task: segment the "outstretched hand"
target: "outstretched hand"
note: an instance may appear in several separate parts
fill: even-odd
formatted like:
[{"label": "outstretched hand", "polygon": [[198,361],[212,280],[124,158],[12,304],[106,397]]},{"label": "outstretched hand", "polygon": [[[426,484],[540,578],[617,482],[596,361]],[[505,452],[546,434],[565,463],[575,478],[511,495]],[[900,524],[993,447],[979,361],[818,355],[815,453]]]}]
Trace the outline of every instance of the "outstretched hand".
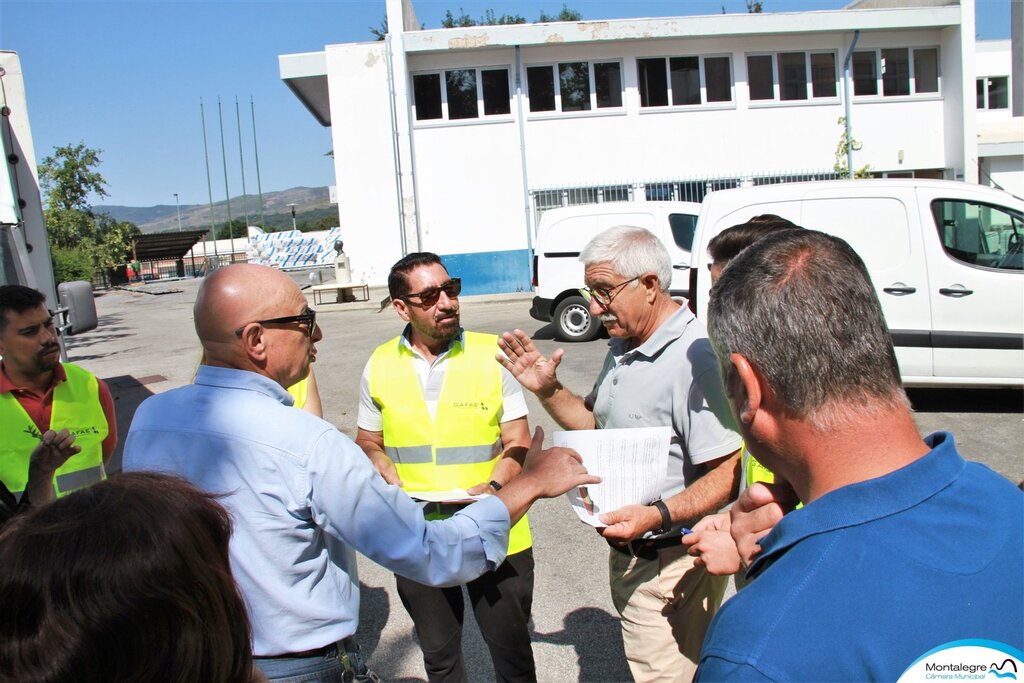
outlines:
[{"label": "outstretched hand", "polygon": [[524,479],[533,485],[536,498],[554,498],[578,487],[601,482],[600,477],[589,474],[583,465],[581,456],[573,449],[558,447],[543,449],[544,431],[539,425],[535,430],[522,472],[513,482]]},{"label": "outstretched hand", "polygon": [[519,328],[510,333],[506,332],[499,337],[498,345],[502,352],[496,355],[496,359],[517,379],[522,386],[542,399],[551,397],[560,386],[556,372],[564,354],[564,349],[557,349],[549,359],[539,352],[531,339]]},{"label": "outstretched hand", "polygon": [[74,444],[76,436],[65,429],[58,432],[47,430],[42,436],[38,445],[33,449],[29,459],[29,469],[44,475],[51,475],[71,457],[81,451],[81,447]]}]

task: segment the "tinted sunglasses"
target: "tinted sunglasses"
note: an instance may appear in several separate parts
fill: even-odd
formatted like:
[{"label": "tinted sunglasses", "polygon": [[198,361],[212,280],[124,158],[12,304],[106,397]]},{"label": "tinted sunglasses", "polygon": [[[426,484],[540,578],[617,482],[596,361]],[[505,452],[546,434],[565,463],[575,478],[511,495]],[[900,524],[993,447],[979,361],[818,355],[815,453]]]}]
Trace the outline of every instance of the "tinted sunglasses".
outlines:
[{"label": "tinted sunglasses", "polygon": [[407,301],[414,298],[419,300],[420,304],[425,307],[429,307],[435,304],[438,300],[442,291],[448,298],[457,298],[461,291],[461,278],[451,278],[448,282],[436,287],[431,287],[417,292],[404,295],[398,298]]},{"label": "tinted sunglasses", "polygon": [[234,331],[236,336],[241,337],[243,331],[245,327],[251,324],[258,324],[262,325],[275,324],[284,324],[296,322],[307,325],[307,335],[310,339],[314,335],[316,327],[316,312],[313,308],[306,307],[305,311],[301,314],[262,320],[257,320],[246,324],[238,328]]}]

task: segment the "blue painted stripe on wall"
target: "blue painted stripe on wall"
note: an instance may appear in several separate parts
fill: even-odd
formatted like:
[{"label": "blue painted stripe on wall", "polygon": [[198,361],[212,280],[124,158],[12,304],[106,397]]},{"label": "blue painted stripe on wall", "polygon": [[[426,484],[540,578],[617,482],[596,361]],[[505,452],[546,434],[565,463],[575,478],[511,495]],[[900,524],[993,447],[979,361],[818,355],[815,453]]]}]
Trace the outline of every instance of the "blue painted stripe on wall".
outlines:
[{"label": "blue painted stripe on wall", "polygon": [[462,277],[462,294],[469,295],[524,292],[532,290],[531,249],[440,255],[443,262],[452,277]]}]

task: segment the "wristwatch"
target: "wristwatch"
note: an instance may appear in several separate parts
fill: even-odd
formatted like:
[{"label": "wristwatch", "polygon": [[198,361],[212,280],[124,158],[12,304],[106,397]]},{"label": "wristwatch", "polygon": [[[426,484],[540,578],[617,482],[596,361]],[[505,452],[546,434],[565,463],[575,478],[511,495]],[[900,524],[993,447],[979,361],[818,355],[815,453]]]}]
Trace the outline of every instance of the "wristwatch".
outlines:
[{"label": "wristwatch", "polygon": [[651,503],[651,506],[656,507],[660,513],[662,518],[661,526],[653,531],[654,534],[662,534],[668,532],[672,527],[672,522],[671,515],[666,504],[662,500],[658,500]]}]

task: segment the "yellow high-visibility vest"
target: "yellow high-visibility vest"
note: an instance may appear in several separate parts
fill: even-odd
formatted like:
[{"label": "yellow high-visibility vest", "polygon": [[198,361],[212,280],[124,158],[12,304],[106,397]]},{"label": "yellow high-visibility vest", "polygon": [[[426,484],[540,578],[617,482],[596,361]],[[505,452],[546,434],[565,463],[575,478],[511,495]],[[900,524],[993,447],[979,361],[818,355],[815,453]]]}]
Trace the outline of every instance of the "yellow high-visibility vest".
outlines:
[{"label": "yellow high-visibility vest", "polygon": [[767,483],[774,483],[775,479],[774,473],[754,458],[749,452],[744,445],[742,452],[742,467],[745,479],[745,483],[748,488],[753,484],[758,482]]},{"label": "yellow high-visibility vest", "polygon": [[287,388],[288,393],[292,395],[294,402],[293,407],[300,409],[304,407],[308,397],[309,378],[308,376],[295,384]]},{"label": "yellow high-visibility vest", "polygon": [[[67,429],[76,436],[75,443],[82,451],[71,457],[56,471],[54,481],[56,495],[62,496],[76,489],[83,488],[106,478],[103,462],[102,443],[109,431],[106,417],[98,397],[98,381],[94,375],[75,365],[62,364],[67,376],[66,381],[58,383],[54,389],[50,427],[54,431]],[[24,491],[27,480],[29,457],[32,451],[39,443],[42,435],[30,417],[11,392],[5,392],[0,395],[0,433],[4,434],[0,448],[0,478],[11,492],[19,496]]]},{"label": "yellow high-visibility vest", "polygon": [[[406,491],[440,491],[456,488],[463,489],[488,481],[503,451],[499,418],[502,404],[502,381],[500,365],[494,359],[497,336],[465,331],[464,344],[454,343],[446,361],[443,384],[436,404],[435,417],[431,418],[414,365],[414,353],[397,337],[378,347],[370,358],[369,391],[374,401],[381,409],[385,452],[392,459]],[[511,529],[508,555],[520,552],[533,545],[526,515]]]}]

